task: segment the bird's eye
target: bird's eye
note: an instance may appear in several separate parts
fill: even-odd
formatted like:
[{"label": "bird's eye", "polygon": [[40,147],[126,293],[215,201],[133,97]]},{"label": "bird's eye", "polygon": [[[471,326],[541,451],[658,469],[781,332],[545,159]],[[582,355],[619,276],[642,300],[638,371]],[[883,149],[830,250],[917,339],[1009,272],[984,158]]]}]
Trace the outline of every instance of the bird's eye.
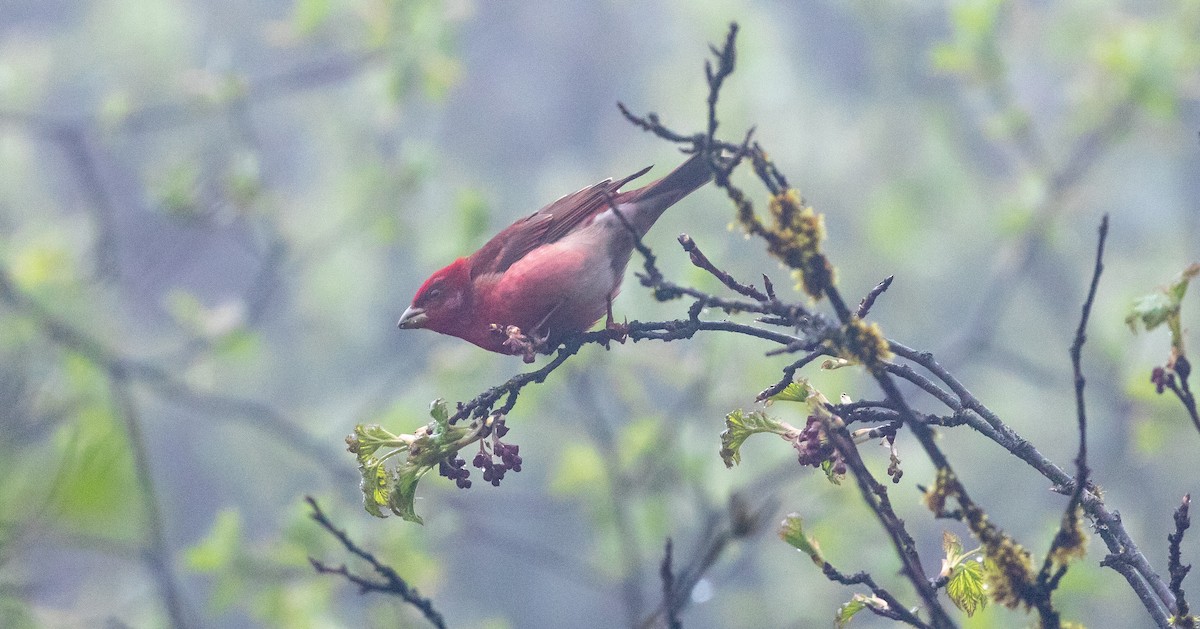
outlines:
[{"label": "bird's eye", "polygon": [[428,292],[426,296],[430,299],[436,299],[440,296],[442,292],[442,288],[440,286],[431,288]]}]

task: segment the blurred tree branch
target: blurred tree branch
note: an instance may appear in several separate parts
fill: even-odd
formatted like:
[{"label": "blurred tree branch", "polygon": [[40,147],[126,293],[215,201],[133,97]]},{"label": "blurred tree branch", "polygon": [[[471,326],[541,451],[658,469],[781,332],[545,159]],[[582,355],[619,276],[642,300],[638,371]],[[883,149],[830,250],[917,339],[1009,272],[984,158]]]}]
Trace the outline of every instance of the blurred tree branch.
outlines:
[{"label": "blurred tree branch", "polygon": [[325,59],[312,61],[278,73],[252,78],[229,75],[222,86],[223,91],[209,100],[193,97],[144,106],[125,113],[115,120],[101,120],[100,114],[84,113],[67,119],[33,112],[0,110],[0,122],[20,127],[49,138],[71,133],[77,129],[104,125],[109,132],[133,134],[155,132],[183,125],[190,125],[205,117],[218,115],[235,106],[266,102],[342,82],[385,60],[385,50],[372,49],[337,54]]},{"label": "blurred tree branch", "polygon": [[173,566],[172,554],[166,538],[164,518],[158,502],[159,498],[142,427],[142,420],[128,386],[128,375],[119,364],[113,363],[108,368],[109,386],[115,407],[124,422],[134,462],[146,526],[149,534],[145,555],[161,593],[171,625],[177,629],[185,629],[194,625],[185,611],[186,605]]},{"label": "blurred tree branch", "polygon": [[[224,18],[267,15],[254,11],[225,13],[214,23],[185,21],[179,27],[206,29],[203,43],[171,30],[173,12],[189,8],[169,2],[148,15],[134,10],[117,21],[97,20],[98,35],[68,16],[105,15],[107,9],[90,2],[71,9],[31,7],[52,20],[3,49],[4,103],[31,103],[18,109],[0,108],[5,163],[26,160],[32,177],[14,176],[3,200],[4,264],[0,264],[0,305],[5,321],[6,367],[40,381],[40,401],[80,397],[103,408],[104,435],[89,434],[88,409],[64,408],[62,420],[41,427],[37,443],[8,443],[17,431],[0,436],[5,474],[19,473],[5,486],[6,510],[0,549],[36,561],[48,552],[62,554],[44,568],[49,592],[73,595],[80,582],[101,596],[134,583],[125,575],[89,574],[89,549],[140,562],[131,572],[150,572],[134,589],[145,602],[122,598],[96,610],[94,597],[81,595],[68,612],[93,621],[121,624],[114,614],[136,613],[180,628],[201,622],[186,603],[197,580],[177,574],[195,567],[180,559],[180,548],[215,509],[270,510],[273,498],[261,494],[315,470],[339,481],[352,482],[354,473],[335,461],[336,450],[267,399],[285,380],[266,377],[279,368],[266,363],[246,381],[249,396],[221,388],[227,371],[240,378],[253,359],[270,360],[277,349],[266,339],[291,322],[264,321],[295,295],[287,283],[306,276],[317,256],[292,257],[296,237],[274,203],[293,192],[265,188],[285,183],[270,170],[273,145],[262,146],[254,117],[256,106],[295,131],[315,116],[279,119],[280,101],[340,84],[380,68],[400,74],[441,48],[407,36],[407,12],[440,8],[434,2],[374,3],[394,21],[386,30],[367,24],[348,52],[331,52],[338,43],[325,36],[290,41],[279,57],[288,69],[264,73],[254,69],[273,56],[270,29],[288,25],[246,23],[226,32]],[[215,159],[245,158],[246,189],[237,189],[224,171],[188,183],[191,205],[177,215],[155,204],[154,159],[185,160],[190,175],[194,148],[207,142]],[[177,315],[167,333],[141,317],[165,288],[167,304],[187,286],[187,297],[223,283],[237,284],[218,323],[234,325],[232,333],[198,331]],[[222,474],[240,488],[251,460],[222,460],[212,469],[195,470],[162,457],[163,439],[198,462],[215,445],[253,453],[253,464],[271,465],[270,481],[259,478],[248,494],[204,495]],[[316,582],[310,570],[292,570],[288,575],[272,574],[241,595],[236,612],[269,623],[254,601],[263,591]],[[79,504],[64,503],[62,485],[113,490],[125,501],[108,503],[101,491]],[[61,255],[53,277],[30,279],[26,256]],[[139,79],[162,82],[171,95],[161,102],[139,100]],[[226,243],[245,248],[247,263],[211,264]],[[131,54],[164,56],[136,69],[112,67],[112,60]],[[28,550],[7,532],[28,530],[49,540],[42,549]],[[194,264],[203,266],[197,283],[156,284]],[[14,621],[6,588],[15,571],[0,584],[0,626]],[[174,512],[175,484],[187,483],[188,511]],[[31,592],[19,607],[54,607],[43,592]],[[380,102],[395,107],[411,88],[397,84]],[[425,20],[420,38],[440,38],[445,25]],[[56,56],[52,69],[22,63],[43,53]],[[177,42],[142,41],[141,37],[171,31]],[[33,476],[36,466],[50,467],[48,453],[61,455],[58,467]],[[36,367],[14,364],[23,351],[37,357]],[[46,482],[56,495],[23,496]],[[23,10],[4,26],[25,31]],[[230,574],[200,592],[217,596]],[[267,462],[280,446],[290,461]],[[112,521],[80,521],[95,511]],[[106,472],[123,484],[117,490],[106,485]],[[203,443],[178,442],[180,430]],[[191,245],[217,242],[216,252]],[[77,568],[85,573],[54,582]],[[250,41],[236,39],[238,31],[253,35]],[[198,383],[216,371],[213,385]]]},{"label": "blurred tree branch", "polygon": [[[634,626],[643,629],[667,626],[692,602],[692,593],[697,584],[713,566],[732,542],[755,534],[763,529],[776,507],[774,498],[753,503],[744,494],[736,493],[731,495],[726,510],[710,510],[706,515],[703,530],[695,547],[687,554],[689,558],[683,566],[675,570],[669,592],[664,589],[662,601],[654,611]],[[677,555],[677,550],[671,553]]]},{"label": "blurred tree branch", "polygon": [[[1132,95],[1128,94],[1106,105],[1107,113],[1077,136],[1062,152],[1060,160],[1047,144],[1032,112],[1021,103],[1013,86],[1008,65],[1001,47],[997,45],[994,31],[1013,8],[994,4],[985,36],[979,37],[967,53],[965,78],[979,86],[985,95],[995,118],[1004,121],[1007,133],[997,134],[978,116],[966,116],[976,122],[971,138],[991,143],[999,154],[1016,156],[1018,167],[1043,185],[1044,190],[1031,208],[1025,225],[1016,238],[998,249],[993,259],[991,275],[978,283],[980,299],[958,330],[948,336],[947,345],[940,350],[943,364],[953,367],[984,349],[990,349],[999,324],[1012,300],[1008,298],[1046,246],[1052,227],[1070,208],[1070,197],[1080,183],[1100,164],[1115,140],[1128,132],[1138,112]],[[1014,181],[1007,186],[1014,194],[1020,182]]]},{"label": "blurred tree branch", "polygon": [[141,359],[124,356],[61,318],[21,291],[4,268],[0,268],[0,302],[37,325],[48,340],[64,348],[77,353],[109,373],[119,373],[124,380],[144,386],[171,402],[203,412],[218,420],[242,423],[278,438],[279,442],[314,460],[335,478],[347,478],[345,468],[336,463],[336,453],[325,444],[309,436],[269,404],[256,400],[198,390],[177,377],[168,366]]}]

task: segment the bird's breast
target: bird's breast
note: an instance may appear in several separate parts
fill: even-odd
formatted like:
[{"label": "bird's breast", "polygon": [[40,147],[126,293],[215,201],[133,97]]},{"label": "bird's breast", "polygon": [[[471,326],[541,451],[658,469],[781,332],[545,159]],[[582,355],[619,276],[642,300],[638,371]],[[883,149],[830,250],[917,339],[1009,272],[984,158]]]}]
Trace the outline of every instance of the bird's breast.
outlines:
[{"label": "bird's breast", "polygon": [[539,334],[549,333],[552,338],[588,329],[606,312],[609,300],[619,286],[625,263],[615,264],[611,244],[612,232],[604,223],[594,223],[570,234],[555,242],[536,248],[503,272],[481,280],[478,293],[483,306],[480,311],[497,320],[480,322],[484,324],[515,325],[528,333],[536,329]]}]

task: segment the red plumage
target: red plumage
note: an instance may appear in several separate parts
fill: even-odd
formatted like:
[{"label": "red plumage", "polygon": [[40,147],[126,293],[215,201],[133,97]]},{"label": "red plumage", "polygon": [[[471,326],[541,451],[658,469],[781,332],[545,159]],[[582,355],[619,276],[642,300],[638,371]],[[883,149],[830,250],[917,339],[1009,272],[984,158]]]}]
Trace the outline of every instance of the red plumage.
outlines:
[{"label": "red plumage", "polygon": [[666,209],[710,180],[710,169],[701,156],[695,155],[662,179],[635,190],[620,193],[620,187],[648,171],[649,167],[615,182],[611,178],[561,198],[504,229],[473,254],[457,260],[432,275],[418,291],[397,325],[402,328],[425,328],[467,340],[487,350],[508,354],[517,353],[504,330],[515,325],[530,339],[544,339],[551,347],[568,335],[587,330],[609,311],[612,299],[617,294],[634,247],[634,237],[611,209],[614,204],[640,236],[645,234]]}]

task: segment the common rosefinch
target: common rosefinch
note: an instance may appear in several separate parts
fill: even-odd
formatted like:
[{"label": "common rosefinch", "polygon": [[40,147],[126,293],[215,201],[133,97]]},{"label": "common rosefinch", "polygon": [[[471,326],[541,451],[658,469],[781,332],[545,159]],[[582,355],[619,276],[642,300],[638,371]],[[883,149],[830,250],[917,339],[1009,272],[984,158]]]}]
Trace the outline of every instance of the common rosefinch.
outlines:
[{"label": "common rosefinch", "polygon": [[639,237],[644,235],[667,208],[709,181],[712,175],[706,161],[698,153],[660,180],[635,190],[620,192],[621,186],[649,171],[649,167],[617,181],[608,179],[563,197],[501,231],[477,251],[434,273],[418,290],[410,307],[400,316],[399,328],[425,328],[464,339],[493,352],[531,356],[531,344],[539,348],[552,347],[569,335],[590,329],[606,312],[611,320],[611,302],[618,292],[636,240],[630,230],[611,209],[615,206]]}]

